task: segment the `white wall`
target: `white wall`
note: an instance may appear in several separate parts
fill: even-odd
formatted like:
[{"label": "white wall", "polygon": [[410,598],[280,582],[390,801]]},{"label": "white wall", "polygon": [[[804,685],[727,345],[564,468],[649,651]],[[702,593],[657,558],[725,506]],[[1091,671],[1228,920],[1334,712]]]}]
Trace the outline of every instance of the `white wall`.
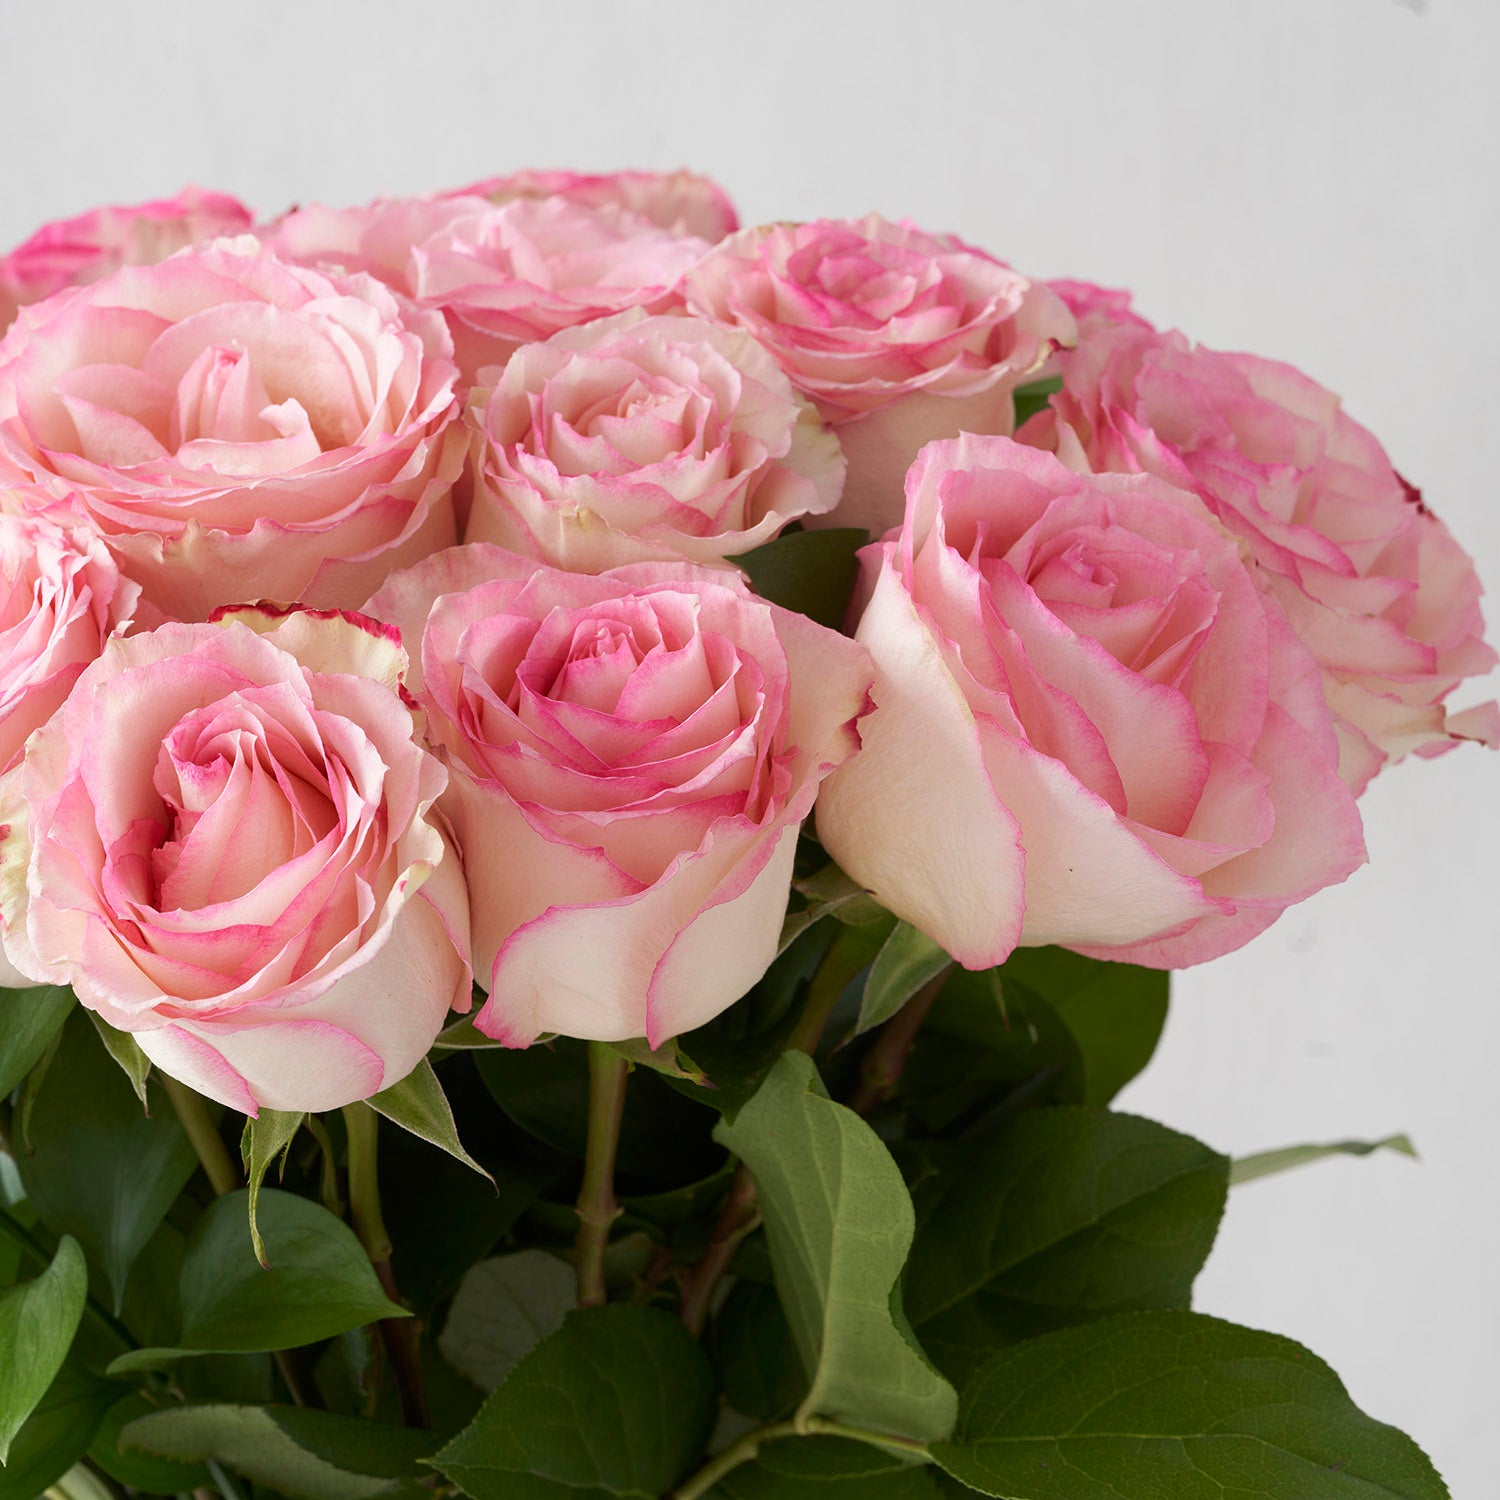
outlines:
[{"label": "white wall", "polygon": [[[297,198],[342,201],[448,185],[521,165],[696,167],[722,179],[751,220],[882,211],[970,237],[1026,269],[1133,286],[1147,314],[1214,344],[1287,357],[1342,392],[1500,585],[1500,480],[1493,451],[1500,366],[1499,10],[1488,0],[1434,0],[1423,10],[1391,0],[922,0],[552,3],[171,3],[51,2],[0,11],[0,137],[7,145],[0,243],[83,206],[168,193],[187,180],[236,192],[270,212]],[[1161,1058],[1127,1103],[1238,1153],[1295,1140],[1412,1131],[1425,1160],[1342,1161],[1240,1189],[1200,1291],[1202,1308],[1301,1337],[1342,1371],[1357,1400],[1425,1442],[1463,1500],[1495,1493],[1492,1442],[1500,1336],[1496,1186],[1500,761],[1471,748],[1382,776],[1365,800],[1372,867],[1292,913],[1249,950],[1184,977]]]}]

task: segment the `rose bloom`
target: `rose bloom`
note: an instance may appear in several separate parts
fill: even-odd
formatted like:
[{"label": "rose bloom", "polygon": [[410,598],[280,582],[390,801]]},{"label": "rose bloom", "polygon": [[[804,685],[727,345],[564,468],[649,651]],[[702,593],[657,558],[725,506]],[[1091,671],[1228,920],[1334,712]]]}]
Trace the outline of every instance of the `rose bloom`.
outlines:
[{"label": "rose bloom", "polygon": [[[129,628],[139,597],[139,587],[122,578],[105,548],[87,533],[67,532],[41,519],[0,513],[0,704],[0,773],[13,772],[21,761],[27,738],[60,708],[83,669],[99,655],[106,639]],[[18,777],[0,774],[0,827],[15,814]],[[0,986],[22,987],[29,982],[0,954]]]},{"label": "rose bloom", "polygon": [[448,321],[465,382],[473,382],[484,367],[503,364],[521,344],[545,340],[558,331],[638,306],[654,312],[681,308],[681,277],[710,248],[706,240],[667,229],[607,203],[591,209],[565,198],[518,198],[499,207],[478,196],[379,201],[366,207],[338,210],[312,206],[292,212],[264,233],[275,251],[299,262],[375,274],[424,308],[441,311]]},{"label": "rose bloom", "polygon": [[282,263],[244,239],[183,252],[154,267],[122,270],[103,282],[27,309],[0,345],[0,482],[14,487],[7,504],[95,530],[149,600],[169,617],[200,620],[221,604],[263,598],[337,608],[361,602],[389,571],[456,539],[450,490],[466,456],[449,341],[440,317],[410,308],[370,278],[339,279]]},{"label": "rose bloom", "polygon": [[958,240],[871,215],[862,220],[777,224],[741,231],[717,247],[686,279],[689,310],[745,329],[767,348],[836,430],[850,464],[844,499],[831,524],[864,526],[879,535],[901,520],[904,473],[926,441],[963,432],[1009,433],[1015,416],[1011,391],[1041,367],[1057,344],[1073,340],[1073,319],[1055,293]]},{"label": "rose bloom", "polygon": [[1465,677],[1486,673],[1497,657],[1482,639],[1481,590],[1471,560],[1394,469],[1375,437],[1342,411],[1337,397],[1290,366],[1252,356],[1193,347],[1178,333],[1159,334],[1137,319],[1129,326],[1098,326],[1063,362],[1065,388],[1022,434],[1080,470],[1150,472],[1198,493],[1219,521],[1239,537],[1259,566],[1260,576],[1320,665],[1339,737],[1344,778],[1359,791],[1382,766],[1412,751],[1431,756],[1468,737],[1493,744],[1500,738],[1500,711],[1492,704],[1450,715],[1443,701]]},{"label": "rose bloom", "polygon": [[389,580],[368,609],[397,624],[419,669],[407,677],[452,777],[443,801],[463,848],[470,885],[476,970],[491,992],[476,1024],[508,1045],[524,1047],[545,1031],[608,1041],[644,1035],[653,1045],[702,1024],[743,995],[775,955],[788,895],[798,829],[824,776],[858,748],[855,720],[866,710],[870,671],[865,651],[846,638],[754,597],[735,573],[676,564],[639,563],[596,576],[559,572],[493,547],[473,544],[438,555]]},{"label": "rose bloom", "polygon": [[[1127,290],[1101,287],[1090,283],[1065,279],[1054,279],[1046,283],[1062,300],[1074,317],[1080,341],[1106,328],[1121,325],[1148,329],[1152,326],[1132,309],[1132,293]],[[1059,361],[1066,358],[1067,351],[1062,351],[1057,357]]]},{"label": "rose bloom", "polygon": [[586,174],[567,171],[527,170],[489,178],[458,190],[450,196],[478,196],[498,205],[518,199],[562,198],[590,208],[616,207],[676,233],[692,235],[714,243],[739,228],[736,210],[724,190],[707,177],[683,170],[669,173],[630,171],[600,174]]},{"label": "rose bloom", "polygon": [[134,1039],[164,1072],[234,1109],[327,1110],[368,1096],[402,1079],[424,1056],[450,1008],[468,1009],[467,898],[459,861],[432,806],[447,781],[443,767],[414,740],[411,713],[396,691],[405,656],[379,625],[362,617],[245,610],[227,624],[174,624],[108,643],[101,658],[85,670],[62,712],[34,736],[19,774],[25,809],[0,844],[0,892],[10,961],[32,981],[72,985],[83,1004]]},{"label": "rose bloom", "polygon": [[876,660],[876,711],[862,728],[864,752],[830,778],[818,802],[818,837],[846,871],[970,968],[991,967],[1018,945],[1062,944],[1090,954],[1168,968],[1201,962],[1241,946],[1294,902],[1348,875],[1365,857],[1354,797],[1337,775],[1335,740],[1314,663],[1196,497],[1149,476],[1077,476],[1051,456],[1000,437],[964,437],[925,448],[908,480],[908,512],[899,536],[864,551],[866,604],[856,635]]},{"label": "rose bloom", "polygon": [[92,283],[123,266],[154,264],[182,248],[218,237],[242,233],[250,228],[254,219],[249,209],[233,197],[189,187],[174,198],[134,205],[98,208],[71,219],[48,223],[0,261],[0,332],[9,325],[19,307],[37,302],[65,288]]},{"label": "rose bloom", "polygon": [[742,331],[686,316],[649,316],[637,310],[523,347],[510,359],[493,390],[476,391],[469,412],[476,433],[474,506],[465,536],[526,552],[569,571],[597,572],[628,561],[681,557],[711,565],[768,541],[793,518],[830,511],[839,500],[845,468],[838,442],[768,354]]},{"label": "rose bloom", "polygon": [[83,669],[98,657],[106,640],[130,626],[139,600],[140,587],[122,577],[106,549],[88,532],[66,531],[41,518],[0,513],[0,773],[19,764],[27,738],[60,708]]}]

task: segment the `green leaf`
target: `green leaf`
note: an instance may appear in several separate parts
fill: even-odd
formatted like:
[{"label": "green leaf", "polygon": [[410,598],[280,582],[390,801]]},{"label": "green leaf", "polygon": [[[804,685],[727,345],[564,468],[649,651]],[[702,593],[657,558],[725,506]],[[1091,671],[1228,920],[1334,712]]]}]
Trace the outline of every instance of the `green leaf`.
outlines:
[{"label": "green leaf", "polygon": [[245,1230],[249,1192],[242,1189],[216,1199],[199,1219],[188,1242],[179,1282],[182,1324],[180,1337],[172,1348],[136,1351],[113,1362],[109,1374],[155,1368],[182,1354],[263,1352],[305,1345],[381,1319],[409,1315],[385,1297],[366,1254],[351,1229],[319,1205],[292,1193],[264,1188],[258,1207],[259,1221],[274,1268],[266,1270],[259,1263]]},{"label": "green leaf", "polygon": [[[480,1075],[495,1101],[511,1120],[539,1140],[580,1161],[584,1158],[587,1138],[588,1084],[587,1043],[564,1037],[522,1050],[478,1051],[473,1056]],[[653,1182],[688,1182],[709,1174],[718,1167],[720,1156],[703,1128],[705,1120],[699,1105],[669,1086],[674,1081],[650,1071],[639,1071],[629,1080],[616,1160],[622,1174]],[[693,1088],[695,1096],[709,1091]]]},{"label": "green leaf", "polygon": [[1062,376],[1055,376],[1021,385],[1013,393],[1015,412],[1014,424],[1016,429],[1048,405],[1050,396],[1062,390]]},{"label": "green leaf", "polygon": [[75,1464],[50,1486],[42,1500],[115,1500],[115,1494],[111,1487],[84,1463],[80,1462]]},{"label": "green leaf", "polygon": [[1024,1111],[971,1142],[927,1153],[937,1172],[914,1189],[919,1225],[905,1285],[908,1314],[941,1367],[953,1377],[964,1376],[999,1346],[1066,1324],[1130,1309],[1187,1307],[1194,1281],[1212,1246],[1227,1194],[1228,1160],[1191,1138],[1144,1119],[1080,1106]]},{"label": "green leaf", "polygon": [[71,990],[61,986],[45,985],[0,991],[0,1092],[0,1099],[7,1098],[40,1058],[76,1003]]},{"label": "green leaf", "polygon": [[471,1425],[437,1454],[436,1467],[474,1500],[563,1500],[580,1494],[592,1500],[613,1496],[653,1500],[670,1492],[700,1456],[712,1426],[716,1406],[712,1371],[702,1350],[677,1319],[654,1309],[615,1304],[572,1313],[560,1329],[535,1347],[488,1398]]},{"label": "green leaf", "polygon": [[1088,958],[1058,947],[1017,949],[999,972],[1006,990],[1019,986],[1043,1000],[1059,1016],[1078,1045],[1084,1068],[1083,1104],[1105,1105],[1146,1066],[1155,1050],[1167,1017],[1170,975],[1165,971]]},{"label": "green leaf", "polygon": [[907,922],[900,920],[880,949],[867,977],[855,1034],[862,1034],[894,1016],[921,989],[953,966],[953,961],[940,946]]},{"label": "green leaf", "polygon": [[956,1133],[997,1110],[1083,1101],[1083,1063],[1075,1040],[1055,1011],[1038,997],[1020,988],[1002,987],[998,970],[972,972],[959,969],[950,976],[922,1027],[902,1075],[896,1096],[910,1115],[912,1135]]},{"label": "green leaf", "polygon": [[793,941],[814,924],[830,915],[848,924],[859,925],[886,917],[890,914],[864,889],[835,864],[830,863],[808,876],[794,880],[794,887],[808,902],[803,910],[787,913],[778,945],[778,955],[786,951]]},{"label": "green leaf", "polygon": [[826,1098],[812,1059],[799,1052],[786,1052],[733,1122],[722,1121],[714,1135],[749,1166],[758,1188],[778,1289],[810,1386],[798,1412],[922,1441],[945,1435],[951,1426],[957,1398],[918,1348],[901,1314],[898,1284],[913,1235],[913,1208],[899,1170],[880,1139],[858,1115]]},{"label": "green leaf", "polygon": [[120,1446],[120,1432],[126,1424],[140,1417],[155,1413],[159,1408],[139,1392],[131,1391],[111,1406],[88,1450],[88,1457],[108,1475],[133,1489],[154,1495],[180,1495],[198,1488],[212,1488],[212,1477],[201,1464],[189,1464],[136,1451],[123,1451]]},{"label": "green leaf", "polygon": [[453,1158],[493,1183],[489,1173],[470,1156],[460,1142],[452,1111],[431,1062],[424,1058],[406,1078],[369,1098],[367,1102],[374,1109],[400,1127],[446,1152]]},{"label": "green leaf", "polygon": [[657,1072],[701,1086],[708,1083],[706,1076],[680,1048],[677,1039],[670,1039],[656,1048],[652,1049],[644,1038],[635,1038],[608,1044],[611,1048],[629,1061],[633,1067],[644,1066]]},{"label": "green leaf", "polygon": [[775,1289],[769,1286],[738,1279],[715,1316],[713,1326],[714,1358],[726,1399],[737,1412],[766,1422],[784,1419],[798,1406],[808,1385]]},{"label": "green leaf", "polygon": [[83,1456],[99,1427],[108,1409],[120,1393],[120,1386],[99,1381],[76,1364],[75,1358],[68,1361],[12,1442],[7,1463],[0,1470],[0,1500],[36,1500]]},{"label": "green leaf", "polygon": [[0,1293],[0,1348],[6,1356],[0,1367],[0,1463],[6,1462],[17,1432],[48,1391],[65,1360],[80,1321],[87,1296],[87,1268],[82,1251],[74,1238],[64,1236],[50,1265],[38,1277]]},{"label": "green leaf", "polygon": [[433,1044],[434,1049],[441,1052],[456,1051],[486,1050],[503,1048],[506,1044],[479,1031],[471,1014],[451,1024],[439,1033]]},{"label": "green leaf", "polygon": [[930,1472],[883,1450],[841,1438],[813,1436],[765,1444],[754,1463],[737,1468],[720,1480],[715,1493],[727,1500],[940,1500],[940,1493]]},{"label": "green leaf", "polygon": [[144,1115],[131,1087],[81,1012],[66,1022],[48,1084],[36,1098],[30,1122],[30,1152],[17,1159],[27,1192],[41,1222],[56,1233],[76,1236],[90,1264],[105,1275],[118,1313],[129,1269],[197,1167],[197,1159],[164,1093],[154,1082],[148,1085],[149,1117]]},{"label": "green leaf", "polygon": [[96,1012],[89,1010],[88,1014],[106,1050],[125,1074],[143,1110],[149,1111],[146,1083],[152,1064],[132,1035],[118,1030],[106,1023]]},{"label": "green leaf", "polygon": [[[470,1266],[488,1253],[552,1180],[550,1173],[523,1163],[508,1164],[498,1177],[498,1191],[447,1156],[437,1156],[408,1136],[381,1142],[382,1190],[385,1219],[394,1241],[393,1268],[398,1286],[423,1317],[457,1285]],[[432,1233],[433,1224],[442,1224],[442,1233]]]},{"label": "green leaf", "polygon": [[706,1178],[661,1193],[645,1194],[623,1193],[619,1200],[623,1213],[618,1225],[620,1229],[644,1228],[657,1242],[670,1242],[676,1233],[695,1220],[703,1221],[709,1211],[722,1201],[732,1182],[734,1173],[733,1162],[726,1156],[720,1167]]},{"label": "green leaf", "polygon": [[495,1389],[534,1346],[561,1327],[566,1315],[576,1304],[576,1275],[572,1268],[547,1252],[534,1248],[482,1261],[470,1269],[455,1294],[438,1346],[451,1365],[485,1392]]},{"label": "green leaf", "polygon": [[759,983],[744,998],[717,1017],[681,1039],[709,1079],[709,1087],[699,1089],[671,1079],[673,1086],[732,1119],[755,1093],[785,1048],[801,1014],[804,996],[836,937],[834,931],[819,928],[806,931],[777,956]]},{"label": "green leaf", "polygon": [[843,625],[859,568],[856,552],[869,541],[869,533],[859,528],[832,528],[786,532],[772,541],[729,560],[742,568],[756,592],[776,605],[802,613],[828,628],[839,630]]},{"label": "green leaf", "polygon": [[965,1390],[954,1439],[931,1450],[946,1471],[982,1493],[1012,1500],[1253,1500],[1309,1500],[1313,1496],[1367,1497],[1371,1500],[1447,1500],[1448,1492],[1429,1461],[1408,1437],[1360,1412],[1327,1365],[1294,1342],[1184,1311],[1128,1315],[1055,1333],[1003,1351],[987,1363]]},{"label": "green leaf", "polygon": [[265,1176],[272,1162],[281,1155],[283,1173],[286,1155],[297,1132],[305,1118],[305,1113],[298,1111],[279,1111],[262,1108],[256,1118],[247,1118],[242,1136],[241,1151],[247,1178],[247,1208],[252,1245],[258,1262],[268,1270],[270,1263],[258,1225],[259,1198]]},{"label": "green leaf", "polygon": [[1418,1154],[1411,1140],[1403,1133],[1372,1142],[1347,1141],[1318,1145],[1303,1145],[1277,1149],[1235,1159],[1230,1166],[1230,1185],[1234,1186],[1339,1155],[1364,1156],[1383,1150],[1388,1150],[1416,1159]]},{"label": "green leaf", "polygon": [[273,1406],[250,1406],[216,1403],[161,1410],[130,1422],[121,1432],[121,1448],[186,1463],[220,1461],[259,1484],[274,1488],[294,1500],[367,1500],[377,1496],[413,1493],[410,1483],[423,1472],[418,1465],[432,1453],[435,1441],[431,1434],[315,1410]]}]

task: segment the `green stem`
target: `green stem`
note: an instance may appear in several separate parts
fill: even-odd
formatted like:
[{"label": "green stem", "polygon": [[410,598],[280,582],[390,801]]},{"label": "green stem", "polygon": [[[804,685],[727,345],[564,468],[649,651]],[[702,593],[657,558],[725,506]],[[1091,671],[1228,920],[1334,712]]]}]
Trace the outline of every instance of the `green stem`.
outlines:
[{"label": "green stem", "polygon": [[347,1164],[350,1211],[355,1230],[373,1263],[389,1262],[393,1248],[383,1220],[378,1180],[378,1115],[366,1103],[359,1102],[343,1107],[347,1138]]},{"label": "green stem", "polygon": [[178,1081],[161,1073],[160,1078],[178,1118],[216,1195],[220,1197],[240,1187],[240,1176],[211,1116],[204,1098]]},{"label": "green stem", "polygon": [[589,1042],[590,1094],[584,1175],[577,1203],[579,1226],[576,1245],[577,1299],[579,1307],[603,1306],[607,1298],[603,1265],[611,1226],[620,1211],[614,1196],[613,1181],[629,1066],[621,1053],[604,1042]]},{"label": "green stem", "polygon": [[213,1480],[220,1496],[225,1500],[241,1500],[240,1491],[216,1460],[205,1460],[205,1466]]},{"label": "green stem", "polygon": [[761,1447],[770,1442],[796,1436],[832,1436],[860,1442],[871,1446],[900,1450],[919,1462],[932,1463],[931,1455],[924,1444],[911,1439],[848,1426],[816,1415],[799,1416],[789,1420],[768,1424],[750,1431],[713,1458],[673,1493],[671,1500],[697,1500],[706,1494],[728,1473],[757,1457]]},{"label": "green stem", "polygon": [[745,1434],[702,1467],[673,1493],[672,1500],[696,1500],[705,1495],[727,1474],[755,1458],[764,1444],[784,1438],[798,1435],[798,1427],[792,1420],[761,1426]]},{"label": "green stem", "polygon": [[[383,1220],[378,1180],[378,1114],[363,1101],[343,1107],[347,1135],[349,1200],[352,1222],[387,1297],[395,1304],[401,1301],[391,1263],[392,1245]],[[412,1318],[383,1319],[378,1326],[396,1385],[403,1422],[410,1427],[425,1427],[428,1422],[419,1344],[420,1328]]]},{"label": "green stem", "polygon": [[849,1101],[849,1107],[861,1115],[868,1115],[889,1095],[899,1081],[921,1026],[956,966],[949,964],[913,996],[882,1028],[861,1064],[859,1083]]},{"label": "green stem", "polygon": [[788,1050],[800,1050],[811,1055],[819,1042],[832,1011],[848,984],[871,961],[868,939],[851,926],[838,924],[839,930],[812,977],[803,1011],[788,1041]]},{"label": "green stem", "polygon": [[343,1217],[345,1209],[339,1185],[336,1154],[331,1137],[321,1118],[316,1114],[310,1113],[305,1116],[305,1126],[315,1139],[321,1156],[320,1171],[320,1195],[324,1206],[337,1217]]}]

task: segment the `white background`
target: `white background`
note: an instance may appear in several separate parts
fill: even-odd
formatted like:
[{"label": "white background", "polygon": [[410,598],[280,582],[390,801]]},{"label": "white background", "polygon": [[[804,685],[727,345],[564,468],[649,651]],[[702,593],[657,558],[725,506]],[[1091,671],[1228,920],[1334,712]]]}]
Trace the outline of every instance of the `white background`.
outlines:
[{"label": "white background", "polygon": [[[1495,450],[1500,298],[1500,7],[1483,0],[1134,0],[668,3],[185,3],[48,3],[0,12],[0,123],[7,148],[0,243],[15,243],[43,219],[174,191],[187,180],[237,193],[268,213],[295,199],[339,202],[440,187],[523,166],[698,168],[727,185],[748,221],[882,212],[969,237],[1028,271],[1132,286],[1145,313],[1213,345],[1286,357],[1340,392],[1500,585],[1500,467]],[[1364,800],[1372,866],[1290,914],[1248,950],[1182,977],[1160,1058],[1125,1102],[1236,1154],[1294,1141],[1411,1131],[1425,1158],[1338,1161],[1239,1189],[1199,1293],[1200,1308],[1299,1337],[1331,1361],[1366,1409],[1413,1432],[1447,1473],[1458,1500],[1494,1496],[1500,1353],[1500,1211],[1496,1208],[1500,989],[1500,760],[1468,746],[1437,762],[1412,762],[1382,776]]]}]

